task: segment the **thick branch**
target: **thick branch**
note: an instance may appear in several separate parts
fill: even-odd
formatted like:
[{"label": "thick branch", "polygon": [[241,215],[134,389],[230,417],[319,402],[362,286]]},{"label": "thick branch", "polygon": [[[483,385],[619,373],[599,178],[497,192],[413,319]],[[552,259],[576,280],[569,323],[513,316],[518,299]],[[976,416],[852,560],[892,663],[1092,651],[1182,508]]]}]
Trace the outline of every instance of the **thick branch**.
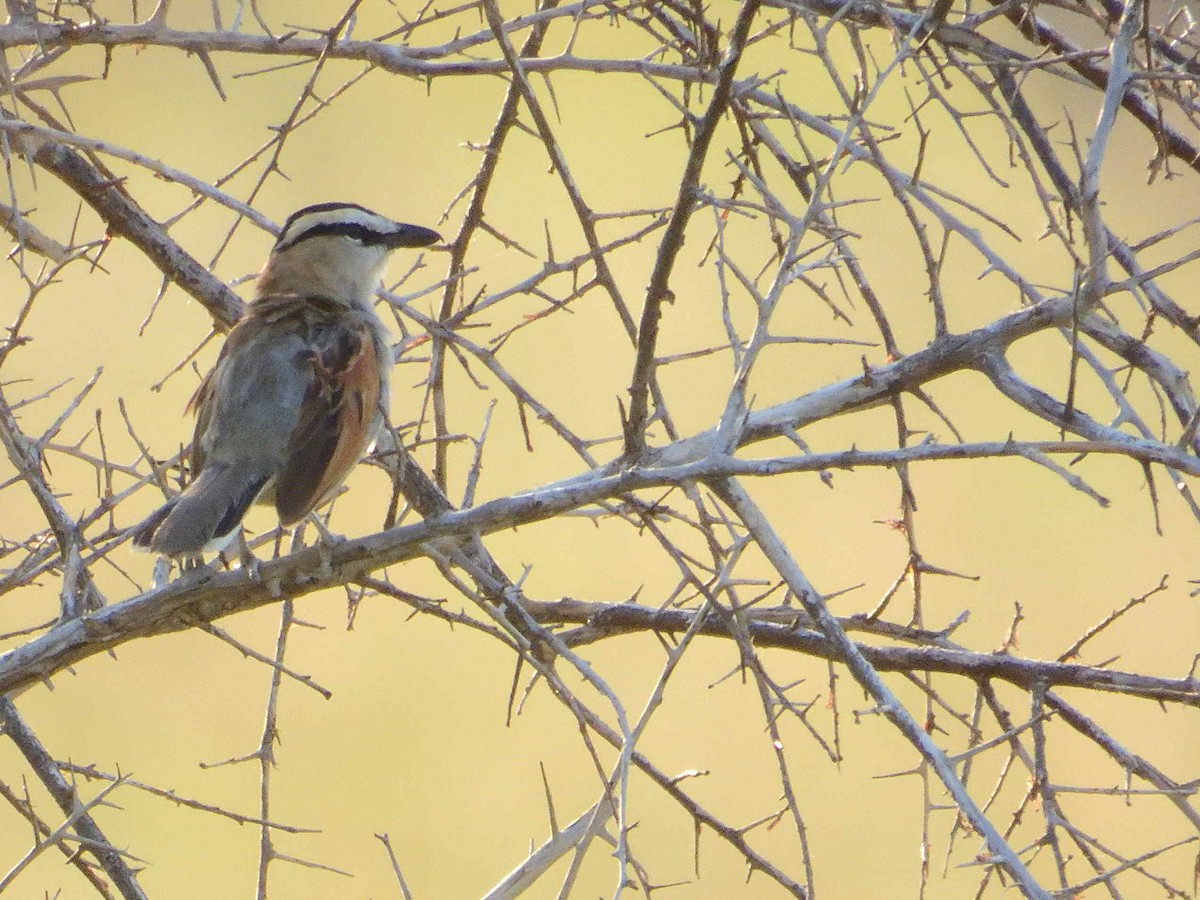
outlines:
[{"label": "thick branch", "polygon": [[58,177],[101,216],[111,234],[127,238],[159,268],[166,277],[204,305],[218,322],[228,328],[241,317],[244,305],[236,294],[170,237],[125,190],[121,183],[103,174],[79,152],[62,144],[19,133],[14,140],[19,149],[35,163]]},{"label": "thick branch", "polygon": [[[260,563],[257,579],[242,570],[218,572],[206,568],[160,588],[62,624],[26,644],[0,656],[0,694],[25,688],[77,662],[141,637],[182,630],[239,612],[355,582],[372,571],[426,554],[426,546],[443,538],[479,535],[552,518],[568,510],[641,489],[677,483],[684,479],[714,478],[737,471],[737,466],[701,466],[659,471],[629,471],[582,484],[553,486],[528,494],[496,500],[468,510],[447,513],[439,518],[327,547],[311,548],[283,558]],[[1026,686],[1041,677],[1056,685],[1077,686],[1142,695],[1196,705],[1197,685],[1191,680],[1155,679],[1081,666],[1027,662],[988,654],[968,654],[944,648],[871,648],[859,648],[880,670],[942,670],[978,679],[997,678]],[[794,649],[829,659],[841,659],[838,652],[813,633],[776,623],[755,623],[756,637],[765,645]],[[663,614],[641,616],[638,627],[648,630],[685,630],[691,620]],[[635,607],[621,605],[604,616],[639,618]],[[562,621],[580,621],[580,615],[563,606]],[[815,470],[829,462],[818,457],[810,461]],[[710,624],[706,633],[726,633]],[[531,604],[532,613],[549,608]]]}]

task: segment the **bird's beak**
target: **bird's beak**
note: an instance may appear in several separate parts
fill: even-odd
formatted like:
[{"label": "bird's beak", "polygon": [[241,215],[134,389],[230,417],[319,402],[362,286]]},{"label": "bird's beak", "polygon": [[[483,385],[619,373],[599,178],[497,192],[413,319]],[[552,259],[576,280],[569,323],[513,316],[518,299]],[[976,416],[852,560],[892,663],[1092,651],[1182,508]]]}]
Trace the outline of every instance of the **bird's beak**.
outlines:
[{"label": "bird's beak", "polygon": [[430,229],[415,225],[403,223],[395,223],[395,227],[385,239],[384,245],[392,249],[421,247],[442,241],[441,235]]}]

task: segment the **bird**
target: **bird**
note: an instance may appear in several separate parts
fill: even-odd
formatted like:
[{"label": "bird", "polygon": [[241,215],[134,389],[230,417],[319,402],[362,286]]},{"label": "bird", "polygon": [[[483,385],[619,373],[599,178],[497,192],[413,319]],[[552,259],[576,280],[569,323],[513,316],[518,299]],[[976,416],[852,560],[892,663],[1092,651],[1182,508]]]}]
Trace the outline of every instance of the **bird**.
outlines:
[{"label": "bird", "polygon": [[388,407],[391,355],[388,334],[371,303],[389,254],[395,249],[424,247],[442,241],[432,229],[394,221],[355,203],[327,202],[303,207],[287,218],[261,272],[246,313],[230,331],[213,368],[202,381],[186,409],[197,416],[190,453],[190,481],[183,490],[131,529],[133,545],[188,564],[198,564],[204,554],[222,551],[232,542],[248,509],[255,503],[273,504],[281,525],[292,526],[331,498],[376,439]]}]

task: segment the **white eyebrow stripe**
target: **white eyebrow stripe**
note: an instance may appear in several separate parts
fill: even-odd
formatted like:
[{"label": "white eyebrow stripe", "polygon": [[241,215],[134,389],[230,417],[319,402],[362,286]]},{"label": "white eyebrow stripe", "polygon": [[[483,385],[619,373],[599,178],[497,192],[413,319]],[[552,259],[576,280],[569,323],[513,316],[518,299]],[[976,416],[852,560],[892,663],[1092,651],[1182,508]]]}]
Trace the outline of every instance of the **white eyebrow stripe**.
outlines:
[{"label": "white eyebrow stripe", "polygon": [[350,205],[304,213],[288,223],[279,238],[276,248],[283,248],[296,243],[313,230],[328,226],[344,225],[357,226],[380,235],[387,235],[396,231],[397,223],[385,217],[361,208]]}]

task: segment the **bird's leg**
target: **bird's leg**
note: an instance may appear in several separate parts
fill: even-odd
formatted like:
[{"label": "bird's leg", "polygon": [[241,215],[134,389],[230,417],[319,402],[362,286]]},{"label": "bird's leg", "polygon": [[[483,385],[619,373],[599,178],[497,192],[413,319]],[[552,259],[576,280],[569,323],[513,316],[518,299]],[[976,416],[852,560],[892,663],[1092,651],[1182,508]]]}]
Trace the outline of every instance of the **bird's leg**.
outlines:
[{"label": "bird's leg", "polygon": [[155,589],[159,589],[165,586],[168,582],[172,565],[170,558],[163,556],[159,556],[155,562],[153,570],[153,584]]},{"label": "bird's leg", "polygon": [[189,578],[199,581],[211,576],[215,569],[215,563],[206,563],[202,555],[198,553],[192,556],[184,556],[177,559],[180,569],[180,578]]},{"label": "bird's leg", "polygon": [[244,528],[238,527],[238,556],[241,566],[253,580],[261,580],[261,569],[260,562],[252,551],[246,538]]},{"label": "bird's leg", "polygon": [[320,540],[329,545],[332,546],[345,542],[346,538],[331,531],[325,523],[321,516],[316,513],[310,513],[308,518],[319,533]]},{"label": "bird's leg", "polygon": [[336,534],[330,530],[320,516],[314,512],[308,515],[308,520],[312,522],[319,535],[319,539],[316,544],[321,564],[320,570],[322,577],[329,577],[332,573],[332,551],[334,547],[346,540],[344,536]]}]

